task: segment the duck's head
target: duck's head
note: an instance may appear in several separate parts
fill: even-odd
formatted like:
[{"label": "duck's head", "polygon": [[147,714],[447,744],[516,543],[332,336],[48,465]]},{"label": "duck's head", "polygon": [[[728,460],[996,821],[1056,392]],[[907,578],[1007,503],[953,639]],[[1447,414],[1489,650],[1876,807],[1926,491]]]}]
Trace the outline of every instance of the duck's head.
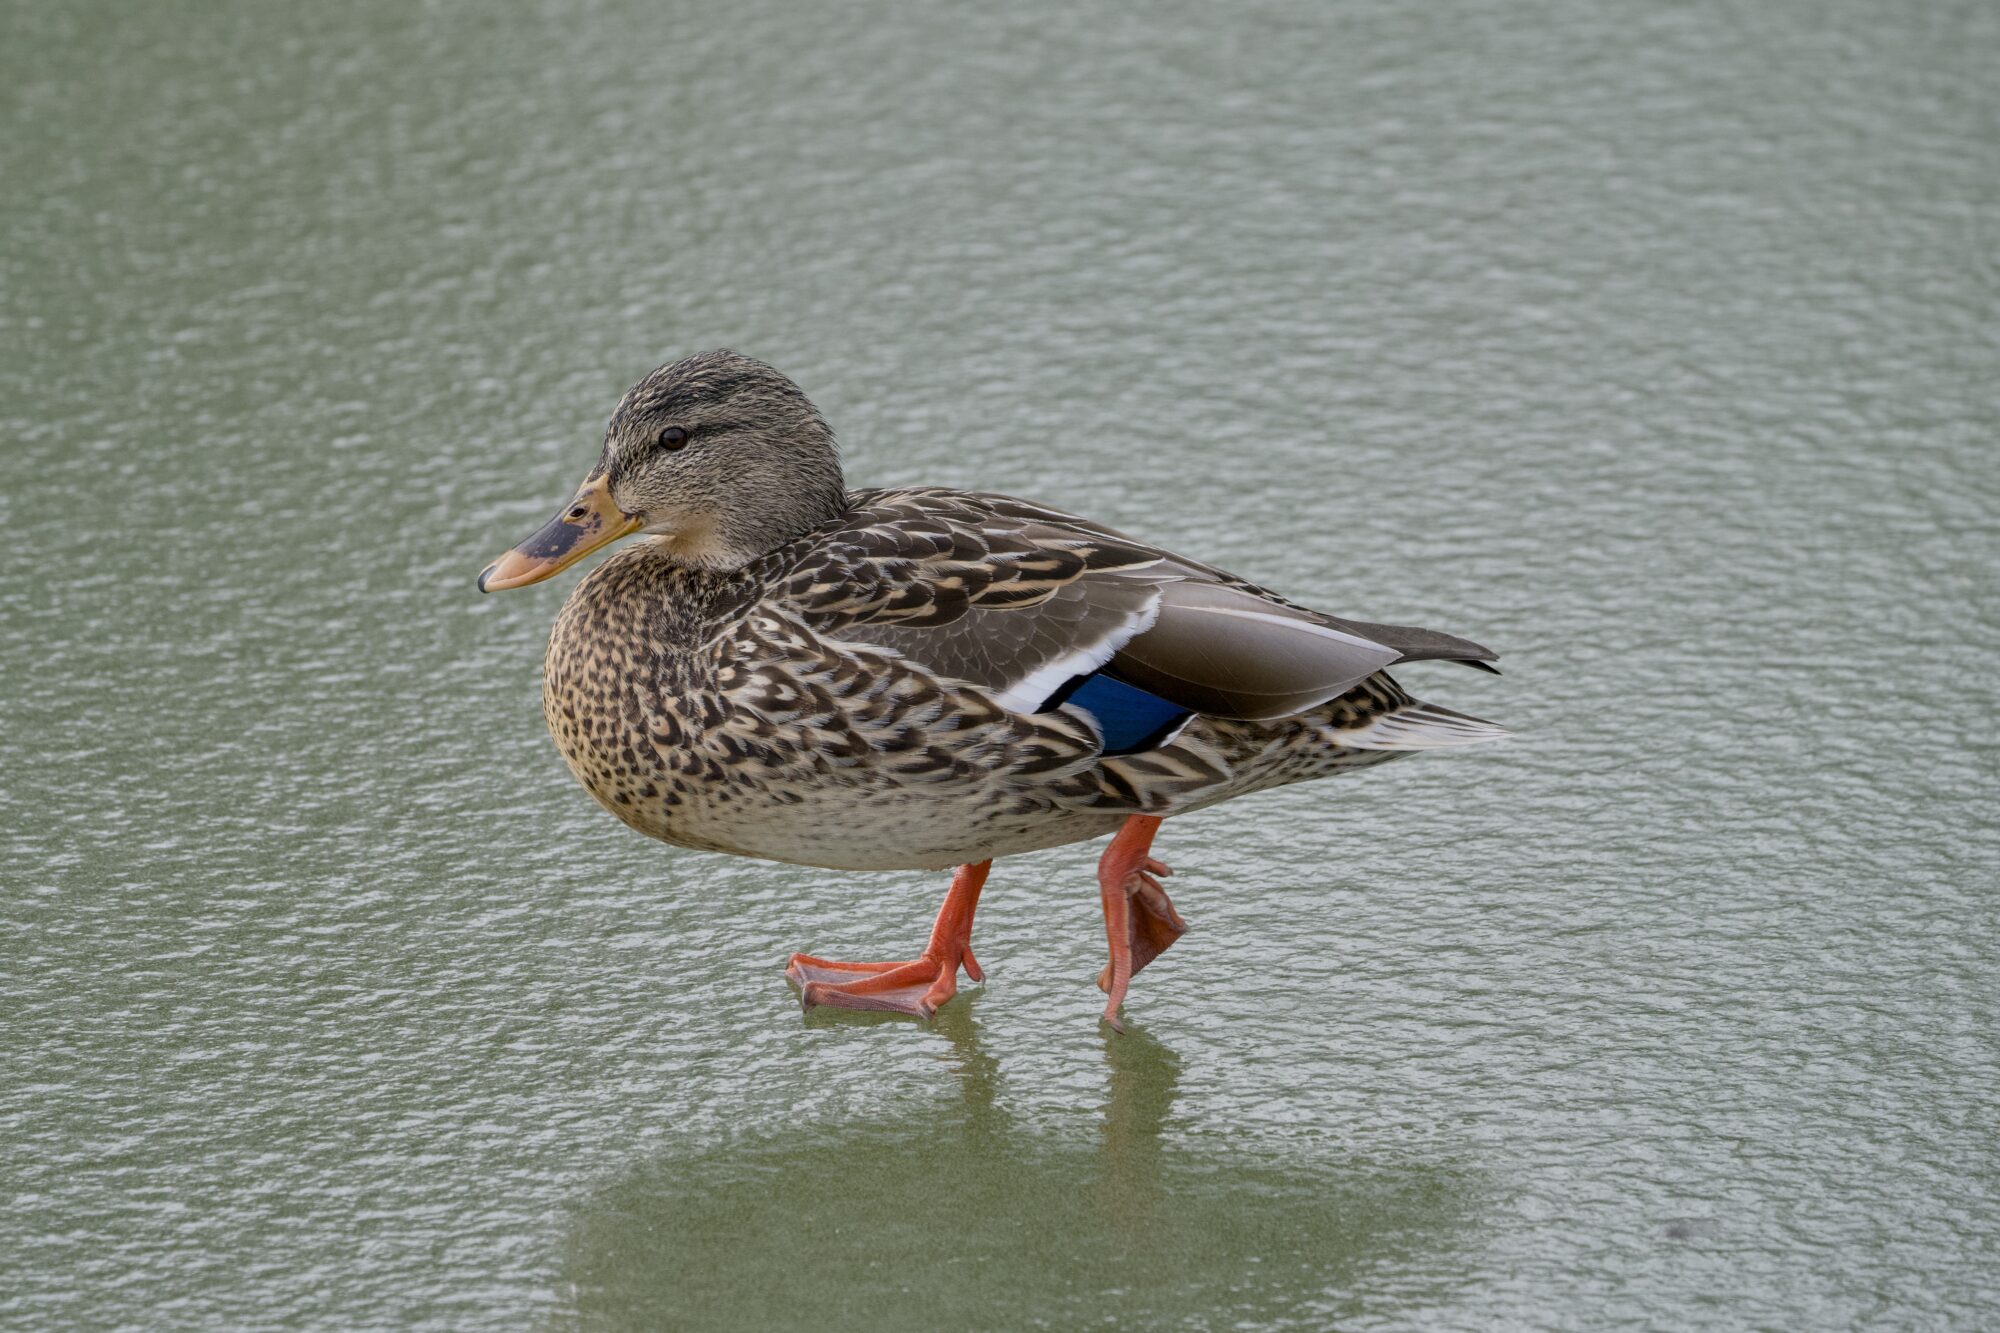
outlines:
[{"label": "duck's head", "polygon": [[846,506],[845,491],[831,430],[800,388],[769,365],[730,351],[713,351],[662,366],[628,390],[611,417],[600,456],[571,501],[544,527],[485,568],[477,583],[489,593],[547,579],[593,551],[636,531],[652,534],[667,557],[692,567],[735,569],[838,514]]}]

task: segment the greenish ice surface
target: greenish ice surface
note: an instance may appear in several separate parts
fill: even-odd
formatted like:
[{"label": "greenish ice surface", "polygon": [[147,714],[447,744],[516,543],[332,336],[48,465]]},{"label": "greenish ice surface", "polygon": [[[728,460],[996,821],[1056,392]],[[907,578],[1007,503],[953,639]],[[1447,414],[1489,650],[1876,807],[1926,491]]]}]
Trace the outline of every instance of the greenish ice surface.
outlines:
[{"label": "greenish ice surface", "polygon": [[[8,1328],[1993,1328],[2000,1301],[2000,10],[1989,4],[1737,3],[753,4],[35,2],[0,16],[0,1317]],[[892,957],[915,951],[946,885],[941,874],[818,872],[675,850],[628,833],[571,783],[540,722],[544,636],[575,577],[482,599],[474,574],[568,498],[619,392],[657,362],[715,345],[751,352],[797,378],[835,424],[854,483],[928,482],[1026,494],[1163,542],[1338,614],[1452,630],[1502,651],[1504,678],[1433,664],[1400,673],[1413,693],[1512,726],[1517,739],[1276,792],[1168,823],[1158,845],[1191,932],[1134,986],[1122,1039],[1097,1024],[1103,941],[1089,844],[998,864],[976,936],[988,978],[933,1022],[800,1011],[780,972],[789,952]]]}]

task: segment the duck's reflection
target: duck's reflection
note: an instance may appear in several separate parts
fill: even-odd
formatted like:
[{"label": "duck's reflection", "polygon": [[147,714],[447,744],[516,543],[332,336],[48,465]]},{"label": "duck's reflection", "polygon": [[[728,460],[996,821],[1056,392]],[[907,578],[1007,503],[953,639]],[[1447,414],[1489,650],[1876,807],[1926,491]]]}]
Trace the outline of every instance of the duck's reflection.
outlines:
[{"label": "duck's reflection", "polygon": [[1096,1186],[1103,1216],[1126,1227],[1148,1224],[1166,1194],[1163,1130],[1174,1102],[1180,1070],[1179,1057],[1134,1024],[1123,1034],[1106,1042],[1107,1086]]},{"label": "duck's reflection", "polygon": [[1443,1292],[1463,1265],[1445,1259],[1463,1233],[1463,1177],[1445,1169],[1260,1151],[1220,1131],[1169,1133],[1182,1064],[1173,1052],[1136,1029],[1106,1041],[1101,1124],[1053,1127],[1006,1110],[1001,1063],[983,1047],[972,1004],[958,1003],[936,1018],[953,1092],[944,1104],[919,1104],[891,1123],[802,1126],[705,1151],[655,1156],[584,1202],[565,1263],[579,1312],[620,1325],[714,1327],[978,1327],[1130,1321],[1139,1325],[1269,1319],[1339,1320],[1390,1298],[1404,1312]]}]

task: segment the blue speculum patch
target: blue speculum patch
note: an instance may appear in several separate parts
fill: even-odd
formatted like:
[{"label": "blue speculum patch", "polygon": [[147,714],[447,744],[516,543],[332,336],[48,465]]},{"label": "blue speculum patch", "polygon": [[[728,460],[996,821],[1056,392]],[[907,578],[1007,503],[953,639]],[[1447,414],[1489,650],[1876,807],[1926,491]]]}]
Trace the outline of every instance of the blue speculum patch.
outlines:
[{"label": "blue speculum patch", "polygon": [[1129,754],[1158,746],[1191,715],[1190,711],[1154,694],[1100,671],[1075,679],[1044,704],[1041,711],[1048,711],[1065,704],[1081,709],[1095,721],[1103,737],[1105,755]]}]

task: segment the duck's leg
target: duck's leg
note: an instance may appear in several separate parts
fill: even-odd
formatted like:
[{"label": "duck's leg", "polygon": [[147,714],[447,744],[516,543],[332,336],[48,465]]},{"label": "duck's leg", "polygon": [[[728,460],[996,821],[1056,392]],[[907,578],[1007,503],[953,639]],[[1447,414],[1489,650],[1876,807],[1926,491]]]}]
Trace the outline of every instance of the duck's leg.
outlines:
[{"label": "duck's leg", "polygon": [[904,1013],[927,1018],[956,993],[956,976],[961,965],[974,983],[984,980],[969,943],[978,897],[991,865],[990,860],[958,867],[935,922],[929,942],[919,959],[900,962],[839,962],[794,953],[787,966],[786,976],[800,987],[802,1006],[808,1010],[816,1005]]},{"label": "duck's leg", "polygon": [[1159,817],[1135,815],[1128,818],[1099,860],[1099,881],[1111,958],[1097,980],[1109,998],[1102,1018],[1116,1031],[1124,1031],[1118,1013],[1132,977],[1173,944],[1186,928],[1159,881],[1173,872],[1163,863],[1150,856],[1150,845],[1162,821]]}]

